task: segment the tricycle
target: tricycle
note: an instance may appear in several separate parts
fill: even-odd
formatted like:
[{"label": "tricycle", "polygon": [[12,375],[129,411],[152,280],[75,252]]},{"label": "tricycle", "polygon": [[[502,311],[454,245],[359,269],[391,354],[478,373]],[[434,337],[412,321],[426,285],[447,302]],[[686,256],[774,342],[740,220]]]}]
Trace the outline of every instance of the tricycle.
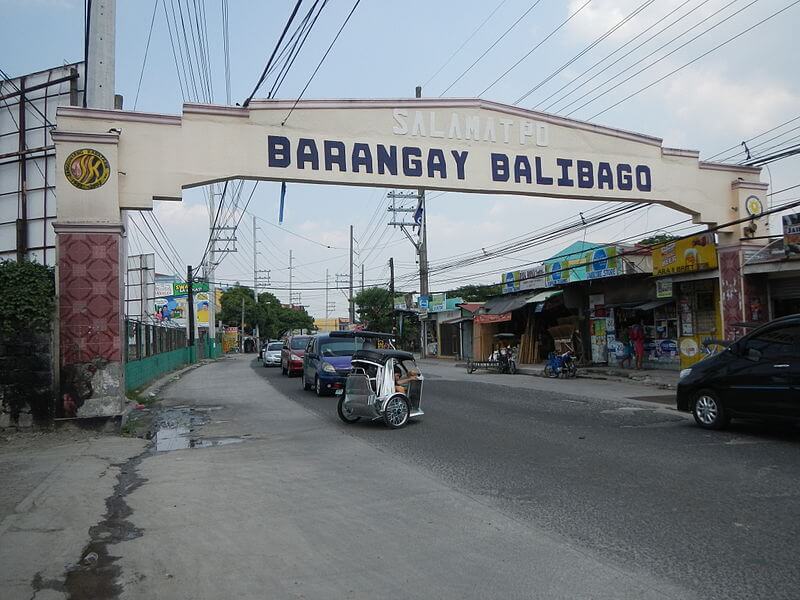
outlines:
[{"label": "tricycle", "polygon": [[496,370],[500,373],[515,374],[517,371],[517,354],[518,344],[513,342],[517,342],[517,335],[510,333],[501,333],[493,335],[496,341],[493,345],[492,352],[487,360],[480,361],[472,360],[468,360],[466,368],[468,373],[472,373],[478,369]]},{"label": "tricycle", "polygon": [[357,422],[363,418],[374,421],[382,419],[388,428],[396,429],[405,426],[410,419],[420,417],[424,414],[420,407],[424,377],[420,373],[411,353],[394,349],[363,349],[355,352],[352,357],[350,373],[347,378],[344,390],[338,390],[339,399],[337,411],[341,420],[349,424]]}]

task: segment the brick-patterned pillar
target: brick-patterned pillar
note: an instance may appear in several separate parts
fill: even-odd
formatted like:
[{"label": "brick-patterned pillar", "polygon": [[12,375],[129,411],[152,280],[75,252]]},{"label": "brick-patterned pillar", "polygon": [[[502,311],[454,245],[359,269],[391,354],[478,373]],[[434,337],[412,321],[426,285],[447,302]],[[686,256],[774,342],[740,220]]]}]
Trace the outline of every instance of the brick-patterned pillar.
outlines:
[{"label": "brick-patterned pillar", "polygon": [[744,302],[743,277],[741,271],[741,247],[737,245],[729,247],[720,247],[718,251],[720,294],[722,313],[722,324],[725,339],[734,340],[742,331],[734,327],[734,324],[744,321]]},{"label": "brick-patterned pillar", "polygon": [[123,410],[125,389],[124,380],[123,345],[125,338],[122,303],[123,295],[121,269],[124,264],[122,230],[121,226],[80,224],[70,225],[55,225],[57,235],[61,398],[60,416],[107,416],[120,414]]}]

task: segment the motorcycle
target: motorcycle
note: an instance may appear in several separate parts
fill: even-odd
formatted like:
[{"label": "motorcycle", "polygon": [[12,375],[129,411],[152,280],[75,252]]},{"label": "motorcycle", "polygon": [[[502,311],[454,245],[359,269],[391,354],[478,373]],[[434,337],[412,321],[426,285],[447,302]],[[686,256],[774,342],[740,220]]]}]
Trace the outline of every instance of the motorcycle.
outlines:
[{"label": "motorcycle", "polygon": [[573,378],[577,376],[577,369],[576,358],[571,351],[569,351],[559,354],[551,351],[548,356],[548,361],[544,368],[544,375],[551,378],[565,377],[563,378]]}]

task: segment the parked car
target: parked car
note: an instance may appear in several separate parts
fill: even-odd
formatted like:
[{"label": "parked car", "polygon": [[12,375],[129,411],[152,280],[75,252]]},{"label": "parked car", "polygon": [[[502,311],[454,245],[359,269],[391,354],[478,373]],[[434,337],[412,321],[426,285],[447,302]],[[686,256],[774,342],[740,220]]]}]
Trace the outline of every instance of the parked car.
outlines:
[{"label": "parked car", "polygon": [[698,425],[708,429],[722,429],[735,417],[774,417],[786,419],[800,419],[800,313],[778,319],[758,328],[730,345],[723,351],[704,359],[690,368],[681,371],[677,391],[677,410],[692,413]]},{"label": "parked car", "polygon": [[294,335],[286,338],[284,341],[281,352],[281,362],[282,374],[290,376],[297,374],[301,374],[303,369],[303,357],[308,343],[312,336],[306,335]]},{"label": "parked car", "polygon": [[303,388],[307,390],[314,389],[318,396],[329,395],[340,389],[344,388],[347,376],[351,368],[351,358],[354,352],[362,347],[362,342],[361,338],[332,336],[328,334],[320,334],[310,339],[305,352],[303,362]]},{"label": "parked car", "polygon": [[281,352],[283,347],[283,343],[279,341],[271,341],[264,345],[262,352],[262,361],[264,367],[277,366],[281,366]]}]

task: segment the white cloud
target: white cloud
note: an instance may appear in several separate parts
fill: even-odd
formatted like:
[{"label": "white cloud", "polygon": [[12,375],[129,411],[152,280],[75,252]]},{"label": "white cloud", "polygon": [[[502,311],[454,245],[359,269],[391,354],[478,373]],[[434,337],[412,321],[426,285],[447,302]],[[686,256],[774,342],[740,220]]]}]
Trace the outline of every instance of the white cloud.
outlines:
[{"label": "white cloud", "polygon": [[750,136],[768,129],[783,120],[782,116],[792,116],[800,102],[800,96],[789,88],[775,81],[759,81],[751,77],[741,82],[726,77],[718,71],[707,69],[685,70],[666,84],[663,97],[668,107],[681,121],[684,127],[698,128],[711,133],[724,132],[732,136]]}]

